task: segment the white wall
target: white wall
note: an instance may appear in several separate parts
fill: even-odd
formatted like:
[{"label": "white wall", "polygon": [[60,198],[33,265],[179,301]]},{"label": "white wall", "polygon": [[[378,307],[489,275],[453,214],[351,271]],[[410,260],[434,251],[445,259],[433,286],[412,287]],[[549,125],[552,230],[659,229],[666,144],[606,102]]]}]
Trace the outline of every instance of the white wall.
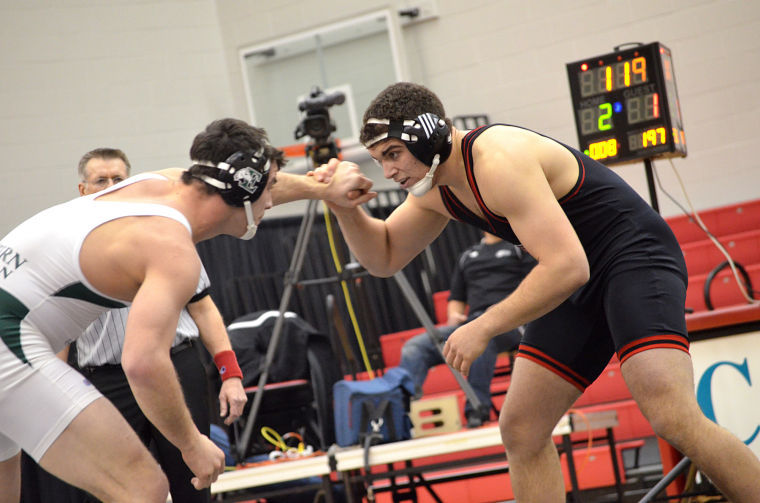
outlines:
[{"label": "white wall", "polygon": [[[440,15],[438,19],[403,28],[410,78],[429,87],[441,96],[449,115],[487,113],[493,122],[506,122],[532,128],[575,146],[577,142],[565,63],[613,51],[614,46],[628,42],[660,42],[671,48],[687,138],[688,158],[673,160],[697,210],[760,197],[760,162],[757,155],[760,112],[760,2],[749,0],[435,0]],[[236,110],[246,109],[237,49],[351,17],[391,5],[397,8],[415,5],[415,0],[377,1],[321,0],[259,1],[217,0]],[[643,163],[614,168],[649,201]],[[666,160],[655,164],[665,189],[684,202],[676,177]],[[668,216],[681,211],[658,192],[661,213]]]},{"label": "white wall", "polygon": [[[76,196],[75,166],[82,153],[97,146],[118,146],[130,155],[135,172],[186,164],[191,138],[211,120],[224,116],[247,117],[238,49],[385,7],[415,5],[415,0],[113,0],[0,0],[0,236],[39,209]],[[661,41],[672,50],[689,151],[688,158],[674,160],[697,209],[760,197],[760,162],[755,152],[760,119],[760,2],[749,0],[436,0],[440,18],[403,28],[410,78],[438,92],[451,115],[488,112],[492,121],[509,122],[532,128],[574,145],[576,140],[565,67],[567,62],[607,52],[620,43]],[[643,164],[615,168],[648,199]],[[666,189],[683,200],[677,182],[666,162],[656,163]],[[669,216],[679,211],[660,194],[661,212]]]},{"label": "white wall", "polygon": [[0,164],[0,237],[38,210],[77,196],[76,166],[81,155],[94,147],[108,146],[122,148],[130,159],[134,173],[189,164],[188,151],[194,135],[213,119],[234,114],[214,0],[0,0]]}]

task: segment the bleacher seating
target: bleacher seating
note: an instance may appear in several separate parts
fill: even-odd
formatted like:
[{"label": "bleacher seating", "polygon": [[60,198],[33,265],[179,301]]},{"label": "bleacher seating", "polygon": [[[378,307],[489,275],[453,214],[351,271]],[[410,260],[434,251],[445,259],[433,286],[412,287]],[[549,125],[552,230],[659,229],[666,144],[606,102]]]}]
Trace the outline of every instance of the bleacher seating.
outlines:
[{"label": "bleacher seating", "polygon": [[[760,285],[760,199],[698,212],[700,217],[708,229],[726,249],[734,261],[742,265],[748,274],[754,290]],[[666,219],[677,238],[685,257],[689,279],[687,293],[686,308],[697,312],[706,310],[704,289],[708,274],[727,259],[691,217],[683,215]],[[714,277],[710,287],[710,298],[715,308],[748,303],[739,290],[730,268],[725,268]]]},{"label": "bleacher seating", "polygon": [[[707,210],[698,211],[700,218],[714,236],[724,236],[759,229],[760,219],[760,199],[723,206]],[[704,240],[706,237],[703,231],[693,222],[691,217],[684,215],[665,218],[682,246],[687,243],[691,243]]]},{"label": "bleacher seating", "polygon": [[[713,278],[709,288],[711,303],[714,308],[734,306],[748,303],[738,286],[731,270],[727,266]],[[686,308],[698,312],[707,310],[704,289],[708,274],[689,275],[689,285],[687,289]],[[760,284],[760,262],[748,266],[742,263],[750,279],[752,288],[757,291]]]}]

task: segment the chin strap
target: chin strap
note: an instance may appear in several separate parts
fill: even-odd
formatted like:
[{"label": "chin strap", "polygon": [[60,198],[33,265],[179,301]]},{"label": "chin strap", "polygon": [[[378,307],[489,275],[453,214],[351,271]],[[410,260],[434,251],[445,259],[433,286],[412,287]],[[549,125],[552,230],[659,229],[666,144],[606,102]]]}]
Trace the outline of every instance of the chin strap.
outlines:
[{"label": "chin strap", "polygon": [[254,221],[252,209],[251,204],[249,200],[244,200],[244,208],[247,222],[247,226],[246,231],[239,239],[245,240],[249,240],[253,238],[257,230],[257,226]]},{"label": "chin strap", "polygon": [[431,166],[426,175],[407,190],[414,196],[419,197],[425,194],[433,188],[433,178],[440,161],[440,155],[436,154],[433,159]]}]

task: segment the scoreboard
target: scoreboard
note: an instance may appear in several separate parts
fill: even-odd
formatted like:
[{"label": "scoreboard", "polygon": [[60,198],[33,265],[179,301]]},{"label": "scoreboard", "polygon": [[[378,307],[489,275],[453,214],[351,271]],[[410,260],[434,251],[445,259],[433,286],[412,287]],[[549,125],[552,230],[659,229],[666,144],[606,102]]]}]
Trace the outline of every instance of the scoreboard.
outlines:
[{"label": "scoreboard", "polygon": [[609,165],[658,157],[686,156],[686,142],[670,50],[659,42],[655,42],[566,64],[579,143],[579,149],[591,157]]}]

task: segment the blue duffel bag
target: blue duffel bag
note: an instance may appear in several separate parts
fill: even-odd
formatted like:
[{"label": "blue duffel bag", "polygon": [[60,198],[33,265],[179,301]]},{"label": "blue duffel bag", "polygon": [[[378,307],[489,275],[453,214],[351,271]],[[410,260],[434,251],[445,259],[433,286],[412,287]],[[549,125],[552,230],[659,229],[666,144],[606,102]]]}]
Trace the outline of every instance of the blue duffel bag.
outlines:
[{"label": "blue duffel bag", "polygon": [[369,438],[372,444],[410,439],[412,425],[408,415],[410,398],[414,393],[414,385],[410,374],[402,367],[395,367],[386,371],[383,376],[364,381],[354,381],[342,380],[335,383],[333,387],[336,437],[338,446],[348,446],[363,443]]}]

